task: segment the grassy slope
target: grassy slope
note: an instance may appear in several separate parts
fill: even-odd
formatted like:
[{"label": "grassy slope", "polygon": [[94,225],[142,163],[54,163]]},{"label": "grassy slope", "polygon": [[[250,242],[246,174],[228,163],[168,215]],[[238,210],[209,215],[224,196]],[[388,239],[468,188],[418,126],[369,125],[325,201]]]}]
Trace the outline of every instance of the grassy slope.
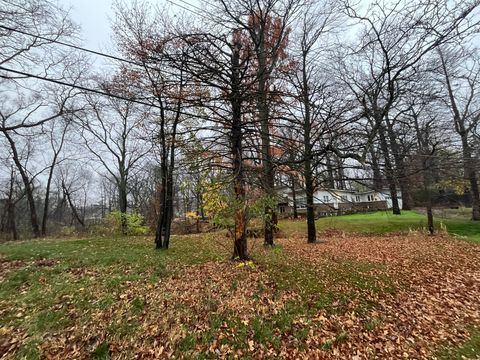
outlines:
[{"label": "grassy slope", "polygon": [[[0,244],[0,265],[4,262],[7,266],[4,272],[0,266],[0,329],[12,327],[25,330],[30,339],[20,348],[16,358],[39,359],[38,347],[46,334],[59,331],[65,331],[68,327],[89,324],[93,312],[111,309],[117,300],[115,294],[126,290],[131,284],[144,282],[155,283],[161,278],[171,277],[180,267],[228,258],[228,254],[219,249],[209,235],[203,236],[191,236],[187,239],[175,238],[173,247],[167,252],[153,250],[153,244],[150,238],[137,237],[97,238],[73,240],[34,240]],[[110,324],[110,335],[114,338],[127,336],[136,331],[136,326],[119,326],[115,317]],[[83,315],[73,321],[65,306],[57,306],[66,302]],[[140,310],[133,306],[125,312],[133,316]],[[142,300],[138,297],[132,303],[142,307]],[[7,264],[14,264],[15,268],[10,270]]]},{"label": "grassy slope", "polygon": [[[381,234],[393,232],[401,232],[426,228],[427,223],[426,216],[413,211],[403,211],[401,216],[394,215],[389,212],[384,212],[380,211],[372,213],[330,217],[321,218],[316,221],[317,231],[323,231],[329,229],[335,229],[347,232],[351,232],[373,234]],[[480,223],[465,219],[465,217],[470,215],[469,211],[465,212],[465,209],[460,209],[461,214],[457,211],[451,210],[447,213],[442,214],[442,218],[435,218],[435,222],[436,230],[445,227],[450,234],[474,242],[480,242]],[[457,348],[446,348],[441,350],[437,355],[439,359],[452,359],[473,358],[480,355],[480,338],[476,331],[470,340]],[[285,220],[280,222],[280,229],[288,236],[300,236],[306,232],[306,222],[302,220],[296,221]]]},{"label": "grassy slope", "polygon": [[[16,358],[39,359],[41,347],[46,336],[65,332],[72,327],[90,326],[97,312],[111,313],[111,319],[107,321],[107,333],[101,336],[111,340],[134,338],[139,331],[140,323],[124,319],[138,318],[146,306],[140,292],[125,309],[116,307],[118,296],[132,286],[145,287],[144,283],[156,284],[160,278],[170,278],[183,268],[196,264],[221,261],[229,258],[231,249],[221,246],[231,242],[218,234],[175,236],[168,252],[153,250],[153,244],[150,238],[138,237],[98,238],[74,240],[39,240],[0,244],[0,264],[13,264],[13,269],[7,267],[5,272],[0,271],[0,332],[8,328],[21,329],[29,336],[16,353]],[[288,303],[274,318],[266,320],[259,316],[255,318],[251,327],[247,327],[233,314],[211,314],[212,328],[204,334],[205,339],[186,336],[178,345],[178,355],[191,350],[197,341],[209,341],[222,322],[218,322],[216,317],[226,319],[227,324],[236,330],[237,336],[234,346],[243,347],[251,337],[267,346],[278,346],[274,332],[275,328],[289,329],[295,319],[314,314],[318,309],[329,307],[334,297],[347,299],[359,292],[383,292],[383,288],[378,288],[378,279],[368,274],[376,265],[351,261],[334,261],[328,272],[317,270],[307,265],[291,261],[280,246],[271,251],[260,248],[256,253],[256,261],[277,284],[280,289],[290,289],[299,293],[304,301]],[[335,296],[333,292],[317,281],[319,277],[327,278],[339,285],[344,284],[353,290],[352,294],[344,292]],[[91,355],[95,358],[108,359],[108,346],[102,341]],[[316,299],[315,306],[308,305],[313,295]],[[148,308],[149,313],[157,313],[159,308]],[[389,280],[385,279],[387,291],[391,291]],[[265,289],[260,287],[258,291],[259,296]],[[73,308],[75,316],[70,315]]]},{"label": "grassy slope", "polygon": [[[144,310],[150,313],[158,311],[157,307],[147,307],[140,292],[127,308],[115,307],[119,295],[131,286],[146,281],[154,284],[160,278],[171,277],[178,268],[228,258],[228,253],[208,235],[175,237],[169,252],[153,251],[150,238],[100,238],[70,241],[46,240],[0,245],[0,250],[3,260],[24,261],[18,268],[0,275],[0,330],[11,327],[26,330],[28,339],[17,352],[16,358],[40,359],[39,347],[48,334],[65,332],[72,326],[88,326],[92,321],[92,316],[100,311],[113,314],[107,325],[106,340],[132,338],[140,331],[140,323],[124,319],[137,318]],[[290,302],[273,318],[265,319],[261,316],[255,317],[252,326],[245,326],[240,319],[230,314],[211,314],[212,329],[206,331],[202,338],[196,338],[189,335],[180,341],[177,355],[190,351],[198,341],[209,343],[222,323],[219,319],[224,318],[237,334],[233,346],[244,347],[250,337],[267,346],[277,346],[276,328],[289,332],[293,323],[299,319],[308,319],[322,308],[334,312],[364,292],[381,294],[395,291],[388,278],[380,279],[370,273],[378,265],[354,261],[329,260],[328,266],[311,267],[290,259],[280,246],[270,251],[259,251],[256,255],[256,260],[280,289],[293,290],[301,296],[301,301]],[[474,331],[472,339],[457,348],[442,348],[437,355],[441,359],[460,359],[462,355],[474,356],[480,354],[480,343]],[[101,342],[92,354],[93,358],[108,359],[108,342]],[[374,304],[360,302],[355,310],[359,315],[371,308]],[[326,350],[343,340],[344,334],[339,332],[335,341],[322,344]],[[367,331],[373,331],[377,320],[373,319],[365,324]],[[343,290],[340,294],[328,291],[334,284]],[[78,316],[73,319],[67,309],[74,309]],[[333,299],[340,299],[340,304],[331,307]],[[326,287],[317,279],[323,279],[331,284]],[[307,334],[295,333],[299,340]],[[260,287],[257,291],[259,295],[265,290]],[[66,302],[68,306],[57,306]]]},{"label": "grassy slope", "polygon": [[[389,212],[377,212],[371,213],[329,217],[321,218],[317,220],[317,230],[321,231],[329,229],[336,229],[347,232],[352,232],[374,234],[382,234],[392,232],[400,232],[425,228],[427,222],[425,216],[412,211],[403,211],[401,216],[393,215]],[[453,218],[449,219],[434,219],[437,229],[445,225],[449,233],[465,237],[469,240],[480,242],[480,223],[467,220],[460,218]],[[294,221],[287,221],[280,222],[280,227],[287,236],[300,235],[306,232],[306,224],[304,220]]]},{"label": "grassy slope", "polygon": [[[179,269],[195,264],[228,259],[230,253],[229,242],[218,234],[196,236],[175,237],[169,252],[152,251],[153,245],[149,238],[101,238],[77,240],[45,240],[0,244],[0,261],[18,261],[16,267],[0,273],[0,331],[4,326],[24,329],[30,336],[17,355],[22,358],[34,359],[38,357],[38,348],[45,334],[64,331],[71,326],[86,324],[92,321],[91,315],[97,311],[114,310],[117,295],[133,284],[147,281],[154,284],[159,278],[170,277]],[[280,288],[292,289],[306,298],[317,295],[315,307],[328,307],[333,296],[317,282],[317,278],[327,278],[337,284],[345,284],[356,293],[360,291],[391,292],[389,279],[385,279],[384,286],[378,288],[377,279],[368,274],[373,265],[367,263],[334,261],[329,267],[314,269],[298,262],[288,261],[280,247],[270,252],[261,252],[255,259],[267,272]],[[377,213],[318,219],[319,231],[332,228],[349,232],[380,233],[408,230],[426,226],[424,216],[412,212],[405,212],[400,217],[381,212]],[[258,318],[256,328],[243,329],[240,320],[231,318],[231,322],[242,335],[254,330],[256,338],[266,343],[274,343],[273,329],[284,323],[288,326],[294,319],[308,314],[312,307],[305,302],[291,303],[279,314],[279,318],[269,322]],[[464,219],[444,220],[450,231],[480,242],[480,226]],[[109,327],[109,338],[126,337],[136,333],[139,325],[134,322],[126,325],[114,316]],[[306,226],[304,221],[286,221],[281,223],[282,230],[289,236],[296,234],[303,236]],[[465,349],[476,354],[480,354],[480,345],[474,336],[471,342],[458,349],[444,349],[444,359]],[[125,309],[124,318],[134,317],[145,307],[140,297],[131,301],[131,306]],[[59,307],[67,298],[71,305],[81,315],[73,321],[65,306]],[[356,294],[341,294],[347,299]],[[98,352],[104,351],[101,343]],[[184,348],[191,349],[193,343]]]}]

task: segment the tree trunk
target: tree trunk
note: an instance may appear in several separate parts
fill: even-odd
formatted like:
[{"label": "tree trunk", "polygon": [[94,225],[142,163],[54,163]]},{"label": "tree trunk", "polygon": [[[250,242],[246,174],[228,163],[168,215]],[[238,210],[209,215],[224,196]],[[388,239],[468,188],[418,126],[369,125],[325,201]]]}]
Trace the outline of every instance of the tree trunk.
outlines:
[{"label": "tree trunk", "polygon": [[297,206],[296,193],[295,178],[292,174],[291,176],[291,189],[292,193],[293,211],[293,218],[296,219],[298,218],[298,211]]},{"label": "tree trunk", "polygon": [[345,176],[344,172],[343,165],[340,158],[337,157],[336,159],[337,171],[338,185],[338,189],[343,190],[347,189],[346,188]]},{"label": "tree trunk", "polygon": [[478,185],[478,180],[476,174],[474,170],[473,169],[470,173],[469,177],[470,189],[472,208],[472,220],[476,221],[480,221],[480,195]]},{"label": "tree trunk", "polygon": [[[127,216],[126,217],[127,209],[127,185],[124,174],[121,174],[119,183],[117,184],[119,197],[119,208],[121,215],[121,223],[122,235],[126,235],[128,231]],[[119,171],[123,172],[123,170]]]},{"label": "tree trunk", "polygon": [[387,141],[386,141],[384,128],[382,125],[379,130],[380,143],[382,151],[384,156],[385,164],[385,173],[391,197],[392,203],[392,212],[396,215],[400,215],[401,213],[398,201],[397,190],[394,173],[392,164],[390,160],[390,155]]},{"label": "tree trunk", "polygon": [[432,205],[431,201],[428,201],[427,206],[427,213],[428,227],[430,235],[433,235],[434,233],[434,227],[433,216]]},{"label": "tree trunk", "polygon": [[466,135],[462,135],[462,145],[464,161],[464,170],[466,179],[469,183],[471,201],[472,209],[472,220],[476,221],[480,221],[480,195],[479,190],[478,181],[475,169],[475,162],[472,157],[471,149],[468,143],[468,139]]},{"label": "tree trunk", "polygon": [[159,211],[155,239],[156,249],[163,249],[163,232],[165,219],[166,201],[166,172],[162,168],[162,173],[161,186],[159,194]]},{"label": "tree trunk", "polygon": [[391,152],[395,161],[396,169],[395,173],[398,180],[400,189],[402,196],[402,210],[411,210],[413,205],[412,203],[413,201],[410,191],[410,186],[405,164],[404,158],[400,152],[400,147],[396,139],[396,135],[393,128],[393,125],[387,116],[386,120],[387,126],[387,131],[389,139]]},{"label": "tree trunk", "polygon": [[44,206],[42,219],[41,232],[42,236],[46,236],[46,232],[47,222],[49,214],[49,207],[50,189],[53,172],[53,165],[50,170],[47,182],[45,193]]},{"label": "tree trunk", "polygon": [[159,135],[162,150],[161,157],[161,181],[159,197],[159,211],[155,239],[156,249],[168,249],[168,242],[166,238],[167,220],[169,215],[168,204],[168,197],[169,189],[168,184],[169,180],[168,167],[168,162],[167,137],[165,129],[166,124],[165,120],[166,116],[162,107],[161,114],[160,137]]},{"label": "tree trunk", "polygon": [[429,234],[433,235],[435,231],[434,226],[433,212],[432,189],[431,191],[432,183],[432,171],[431,167],[432,165],[432,161],[431,157],[427,153],[427,151],[422,151],[425,158],[424,163],[424,167],[423,171],[424,173],[423,177],[424,181],[424,190],[426,193],[427,198],[426,199],[427,223]]},{"label": "tree trunk", "polygon": [[335,189],[335,182],[334,171],[333,166],[331,162],[330,156],[328,156],[326,157],[327,177],[327,188],[330,189]]},{"label": "tree trunk", "polygon": [[16,226],[15,211],[15,202],[13,201],[14,183],[14,174],[13,167],[11,173],[10,186],[8,196],[6,209],[7,217],[7,225],[8,231],[10,231],[12,235],[13,240],[18,240],[18,235]]},{"label": "tree trunk", "polygon": [[234,259],[238,258],[240,260],[247,260],[248,256],[247,241],[246,230],[247,220],[245,202],[245,191],[244,187],[243,178],[241,167],[242,165],[238,163],[240,155],[234,160],[236,168],[239,164],[240,166],[239,171],[235,177],[234,183],[234,187],[236,202],[236,206],[234,218],[235,223],[234,240],[234,248],[233,257]]},{"label": "tree trunk", "polygon": [[[267,63],[265,47],[265,40],[263,32],[261,35],[262,38],[259,42],[259,48],[257,49],[258,65],[258,69],[257,73],[258,83],[257,101],[258,119],[260,123],[261,133],[261,146],[263,173],[262,185],[266,195],[270,198],[275,198],[274,183],[274,173],[271,150],[270,137],[269,108],[268,109]],[[264,245],[269,246],[274,246],[274,237],[276,218],[276,209],[270,205],[272,199],[269,200],[265,207],[264,241]]]},{"label": "tree trunk", "polygon": [[303,126],[304,136],[304,174],[305,184],[307,215],[307,243],[316,243],[315,209],[314,208],[314,185],[313,181],[312,158],[311,129],[312,126],[311,121],[310,95],[308,83],[308,76],[306,68],[307,66],[305,57],[303,57],[302,76],[302,98],[304,110],[304,122]]},{"label": "tree trunk", "polygon": [[383,187],[383,181],[379,164],[378,157],[373,146],[371,147],[370,148],[370,152],[372,164],[371,163],[373,175],[373,189],[376,191],[381,191]]},{"label": "tree trunk", "polygon": [[46,236],[47,220],[48,222],[49,212],[49,208],[50,192],[51,184],[53,176],[54,168],[56,164],[58,154],[59,153],[55,152],[54,156],[49,172],[46,186],[44,202],[44,206],[42,219],[41,232],[42,236]]},{"label": "tree trunk", "polygon": [[432,171],[433,150],[431,155],[428,150],[429,139],[428,138],[428,132],[424,132],[423,135],[419,125],[417,116],[414,114],[414,122],[417,135],[417,139],[419,147],[423,160],[423,186],[427,197],[426,200],[427,224],[430,235],[434,234],[435,229],[434,229],[432,196],[431,189],[433,176]]},{"label": "tree trunk", "polygon": [[308,234],[307,243],[316,243],[316,231],[315,218],[314,197],[313,199],[314,189],[310,165],[310,161],[306,161],[305,166],[305,181],[307,213],[307,230]]},{"label": "tree trunk", "polygon": [[162,169],[162,182],[160,192],[160,204],[159,215],[157,224],[156,235],[155,241],[157,249],[162,249],[167,250],[169,247],[170,234],[171,224],[173,212],[173,203],[172,199],[173,195],[173,184],[170,183],[173,181],[173,177],[169,173],[169,169],[168,170]]},{"label": "tree trunk", "polygon": [[70,192],[69,191],[64,182],[62,180],[62,186],[64,193],[65,196],[68,202],[72,212],[73,217],[79,222],[82,227],[86,226],[85,225],[84,221],[82,219],[78,213],[78,212],[71,198]]},{"label": "tree trunk", "polygon": [[233,258],[237,258],[240,260],[248,260],[247,238],[246,234],[247,218],[245,199],[245,191],[243,165],[243,144],[242,119],[241,108],[242,104],[240,90],[240,76],[239,72],[240,48],[240,43],[234,35],[234,39],[232,58],[232,91],[231,95],[232,115],[231,152],[232,150],[234,187],[235,199],[235,209],[234,220],[235,224],[234,239],[234,247]]},{"label": "tree trunk", "polygon": [[40,237],[41,235],[36,208],[35,200],[33,194],[33,190],[32,185],[28,176],[20,161],[16,146],[14,141],[8,132],[3,132],[8,141],[10,145],[12,152],[14,162],[20,174],[25,188],[25,192],[29,206],[31,223],[33,235],[36,238]]},{"label": "tree trunk", "polygon": [[[173,218],[173,167],[171,166],[169,170],[169,176],[167,184],[167,190],[166,213],[164,227],[164,238],[163,247],[166,251],[169,247],[169,245],[171,234],[171,225]],[[175,162],[172,154],[171,163]]]}]

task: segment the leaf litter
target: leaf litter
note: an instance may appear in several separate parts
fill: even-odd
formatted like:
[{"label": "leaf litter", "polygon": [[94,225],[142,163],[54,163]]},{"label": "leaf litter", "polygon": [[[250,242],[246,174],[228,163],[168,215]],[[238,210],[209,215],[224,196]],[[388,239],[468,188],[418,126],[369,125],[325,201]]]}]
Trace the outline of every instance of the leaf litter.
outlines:
[{"label": "leaf litter", "polygon": [[[418,233],[383,236],[349,235],[338,233],[324,233],[322,243],[310,245],[302,238],[278,239],[278,249],[259,249],[254,256],[254,266],[241,266],[231,261],[212,261],[191,265],[173,264],[169,275],[152,281],[147,276],[129,280],[121,280],[118,286],[104,287],[105,279],[120,272],[129,274],[129,269],[65,268],[64,282],[74,287],[47,307],[45,316],[57,316],[62,325],[41,331],[32,329],[28,303],[1,298],[0,316],[4,317],[0,331],[0,353],[4,359],[14,358],[30,344],[42,359],[88,359],[93,357],[118,359],[193,358],[228,358],[343,359],[402,358],[433,359],[439,346],[460,344],[469,338],[471,329],[480,326],[480,247],[441,235],[433,237]],[[23,268],[37,267],[45,269],[62,264],[58,261],[8,262],[2,258],[2,270],[9,274]],[[49,280],[40,278],[47,288],[53,286]],[[276,250],[280,257],[272,256]],[[20,288],[28,294],[28,288]]]}]

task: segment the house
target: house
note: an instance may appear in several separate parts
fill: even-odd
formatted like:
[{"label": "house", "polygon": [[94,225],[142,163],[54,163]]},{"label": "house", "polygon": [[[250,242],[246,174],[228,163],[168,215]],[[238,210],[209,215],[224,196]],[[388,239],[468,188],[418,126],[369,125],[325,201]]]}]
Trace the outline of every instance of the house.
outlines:
[{"label": "house", "polygon": [[[372,191],[358,192],[353,190],[325,189],[319,188],[314,193],[314,204],[316,216],[326,216],[348,214],[353,213],[392,209],[392,201],[389,190],[385,189],[380,191],[370,190]],[[280,197],[278,205],[278,209],[281,216],[291,216],[294,211],[294,197],[295,199],[298,214],[306,214],[306,197],[305,190],[299,189],[295,191],[295,197],[290,187],[283,186],[276,189]],[[400,191],[398,194],[399,207],[403,206]]]}]

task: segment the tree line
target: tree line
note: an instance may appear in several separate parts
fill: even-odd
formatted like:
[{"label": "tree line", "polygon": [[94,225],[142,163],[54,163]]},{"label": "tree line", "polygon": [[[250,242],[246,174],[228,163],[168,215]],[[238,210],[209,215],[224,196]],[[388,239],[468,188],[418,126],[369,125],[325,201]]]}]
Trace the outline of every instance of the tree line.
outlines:
[{"label": "tree line", "polygon": [[[419,1],[393,0],[358,4],[348,0],[263,0],[259,1],[211,0],[201,9],[192,5],[183,13],[144,1],[115,1],[112,35],[118,56],[90,51],[78,45],[79,29],[66,10],[49,0],[3,1],[0,11],[0,89],[3,99],[0,109],[2,204],[1,232],[18,238],[17,223],[27,224],[34,238],[49,234],[49,224],[68,223],[84,227],[91,204],[100,204],[101,216],[115,209],[126,215],[131,210],[143,213],[155,229],[155,247],[168,249],[174,214],[194,210],[202,217],[226,217],[233,237],[233,258],[248,259],[247,228],[251,218],[262,219],[264,244],[272,247],[277,229],[277,186],[283,185],[305,191],[309,243],[316,242],[314,192],[319,188],[388,189],[395,215],[419,205],[425,206],[432,234],[435,197],[439,192],[464,194],[472,207],[472,220],[480,221],[480,200],[478,180],[480,150],[479,63],[477,44],[480,20],[478,1],[423,0]],[[91,58],[100,55],[110,60],[108,69],[92,67]]]}]

